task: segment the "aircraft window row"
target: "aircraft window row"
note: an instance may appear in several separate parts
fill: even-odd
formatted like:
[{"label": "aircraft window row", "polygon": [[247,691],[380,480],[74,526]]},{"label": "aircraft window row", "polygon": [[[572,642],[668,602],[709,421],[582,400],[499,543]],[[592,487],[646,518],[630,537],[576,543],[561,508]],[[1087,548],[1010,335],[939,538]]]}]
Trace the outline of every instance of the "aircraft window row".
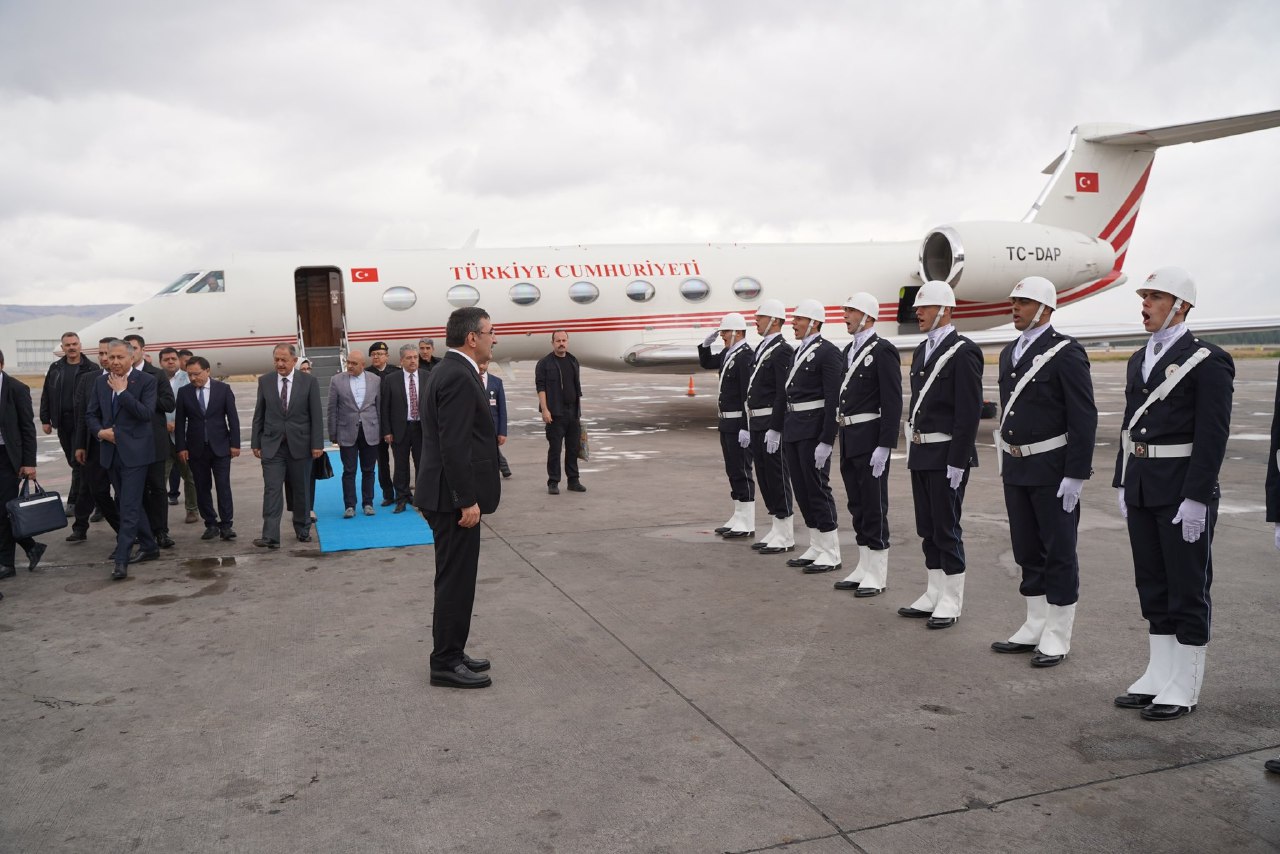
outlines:
[{"label": "aircraft window row", "polygon": [[[457,283],[447,291],[447,301],[455,307],[475,306],[481,300],[480,291],[471,285]],[[679,290],[683,298],[691,302],[702,302],[709,297],[712,287],[702,278],[689,278],[680,283]],[[529,282],[520,282],[510,287],[509,296],[515,305],[526,306],[536,304],[541,298],[540,288]],[[416,303],[416,295],[407,288],[398,287],[387,290],[383,296],[384,305],[395,310],[405,310]],[[578,281],[569,287],[568,294],[573,302],[584,305],[595,302],[600,296],[599,286],[587,281]],[[734,295],[745,302],[758,299],[763,290],[761,283],[752,277],[740,277],[731,285]],[[630,300],[641,303],[651,301],[657,293],[654,285],[645,280],[634,280],[627,285],[625,292]]]},{"label": "aircraft window row", "polygon": [[386,307],[393,310],[404,311],[416,304],[417,297],[415,292],[407,287],[398,286],[387,289],[382,296],[383,302]]}]

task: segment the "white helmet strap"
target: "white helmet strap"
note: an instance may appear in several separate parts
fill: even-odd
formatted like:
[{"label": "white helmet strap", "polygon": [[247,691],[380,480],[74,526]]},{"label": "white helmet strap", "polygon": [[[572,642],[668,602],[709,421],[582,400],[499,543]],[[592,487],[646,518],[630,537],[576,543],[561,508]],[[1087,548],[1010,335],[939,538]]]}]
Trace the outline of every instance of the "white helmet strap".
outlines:
[{"label": "white helmet strap", "polygon": [[1036,327],[1039,323],[1046,305],[1043,303],[1039,303],[1038,308],[1032,319],[1030,328]]},{"label": "white helmet strap", "polygon": [[1184,304],[1184,301],[1180,298],[1175,298],[1173,304],[1169,313],[1166,317],[1159,331],[1163,331],[1169,327],[1175,316]]},{"label": "white helmet strap", "polygon": [[942,317],[945,306],[938,305],[937,308],[938,310],[932,323],[927,332],[932,332],[938,327]]}]

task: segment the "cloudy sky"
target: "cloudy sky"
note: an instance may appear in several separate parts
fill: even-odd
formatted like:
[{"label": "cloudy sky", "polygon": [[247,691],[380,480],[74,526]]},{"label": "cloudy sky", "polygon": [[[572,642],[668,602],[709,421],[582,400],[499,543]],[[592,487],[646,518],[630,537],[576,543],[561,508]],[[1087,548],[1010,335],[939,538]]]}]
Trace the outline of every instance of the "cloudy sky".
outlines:
[{"label": "cloudy sky", "polygon": [[[475,228],[489,247],[585,243],[918,240],[933,226],[958,219],[1020,219],[1045,183],[1040,170],[1057,156],[1078,121],[1123,121],[1149,127],[1280,108],[1280,3],[1248,2],[824,2],[476,2],[265,0],[195,3],[124,0],[0,0],[0,303],[128,302],[145,298],[182,271],[242,250],[331,248],[406,249],[460,245]],[[1207,314],[1280,313],[1275,253],[1280,227],[1279,129],[1159,152],[1126,266],[1132,278],[1171,262],[1193,271]],[[1083,321],[1134,308],[1127,288],[1071,309]]]}]

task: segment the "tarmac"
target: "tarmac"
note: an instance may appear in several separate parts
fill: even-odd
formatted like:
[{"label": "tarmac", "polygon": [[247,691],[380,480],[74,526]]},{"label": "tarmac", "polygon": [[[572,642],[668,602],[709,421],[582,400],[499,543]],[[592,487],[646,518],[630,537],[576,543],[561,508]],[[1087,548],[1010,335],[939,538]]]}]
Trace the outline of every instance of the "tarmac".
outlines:
[{"label": "tarmac", "polygon": [[[1277,674],[1280,562],[1264,512],[1263,481],[1277,376],[1274,360],[1240,360],[1216,541],[1213,636],[1198,710],[1176,722],[1149,722],[1111,703],[1146,666],[1146,626],[1139,613],[1128,540],[1110,485],[1123,402],[1123,362],[1094,365],[1100,420],[1095,477],[1084,488],[1080,549],[1081,593],[1072,651],[1061,667],[1040,670],[988,648],[1017,629],[1024,615],[987,420],[963,515],[969,567],[963,618],[944,632],[895,615],[923,591],[924,574],[902,453],[892,458],[889,591],[869,600],[831,589],[857,559],[847,515],[841,520],[846,570],[812,577],[711,533],[732,511],[714,426],[714,375],[697,375],[697,397],[686,397],[687,378],[583,372],[591,457],[581,471],[587,494],[546,495],[543,438],[528,364],[508,376],[511,468],[498,512],[486,518],[469,654],[493,659],[493,688],[469,692],[427,686],[434,560],[431,546],[321,554],[313,542],[267,552],[251,546],[260,526],[261,469],[247,452],[233,466],[239,539],[207,542],[171,507],[176,547],[119,582],[109,580],[110,529],[95,524],[85,545],[48,533],[43,572],[0,581],[0,852],[785,852],[1270,851],[1280,850],[1280,775],[1264,773],[1263,762],[1280,754],[1280,678]],[[40,436],[42,483],[65,492],[69,477],[55,438]],[[237,382],[246,447],[253,386]],[[986,387],[994,399],[995,367],[987,366]]]}]

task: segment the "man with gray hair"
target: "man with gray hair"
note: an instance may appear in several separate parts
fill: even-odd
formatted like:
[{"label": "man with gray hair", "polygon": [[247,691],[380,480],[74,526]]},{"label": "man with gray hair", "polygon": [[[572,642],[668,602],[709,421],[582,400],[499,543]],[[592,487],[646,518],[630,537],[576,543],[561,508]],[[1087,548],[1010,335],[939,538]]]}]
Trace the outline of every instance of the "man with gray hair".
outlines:
[{"label": "man with gray hair", "polygon": [[425,337],[418,340],[418,346],[420,366],[424,373],[429,373],[436,365],[440,363],[440,358],[434,356],[434,342],[432,338]]},{"label": "man with gray hair", "polygon": [[412,501],[414,480],[410,475],[411,460],[415,473],[420,463],[422,443],[421,395],[427,379],[427,373],[419,367],[419,351],[414,344],[406,344],[399,349],[400,369],[390,371],[384,376],[379,402],[380,408],[379,417],[383,441],[390,447],[394,463],[395,513],[402,513]]}]

